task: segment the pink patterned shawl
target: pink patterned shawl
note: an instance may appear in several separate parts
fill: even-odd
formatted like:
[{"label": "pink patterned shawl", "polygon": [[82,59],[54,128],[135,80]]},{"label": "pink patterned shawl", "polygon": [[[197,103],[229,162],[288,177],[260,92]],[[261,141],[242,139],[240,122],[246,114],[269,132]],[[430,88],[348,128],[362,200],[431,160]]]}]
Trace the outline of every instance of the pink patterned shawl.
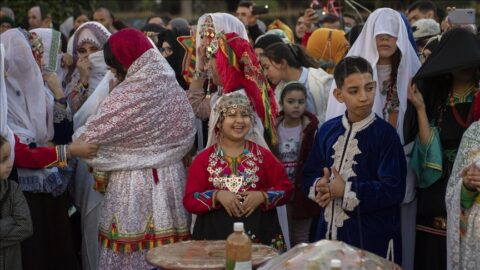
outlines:
[{"label": "pink patterned shawl", "polygon": [[129,170],[164,167],[180,161],[192,145],[195,133],[193,112],[184,91],[176,81],[175,74],[167,62],[156,49],[151,48],[135,60],[128,70],[125,80],[115,87],[100,107],[98,113],[90,118],[85,125],[77,130],[74,137],[82,137],[86,142],[100,145],[97,157],[87,162],[98,171]]}]

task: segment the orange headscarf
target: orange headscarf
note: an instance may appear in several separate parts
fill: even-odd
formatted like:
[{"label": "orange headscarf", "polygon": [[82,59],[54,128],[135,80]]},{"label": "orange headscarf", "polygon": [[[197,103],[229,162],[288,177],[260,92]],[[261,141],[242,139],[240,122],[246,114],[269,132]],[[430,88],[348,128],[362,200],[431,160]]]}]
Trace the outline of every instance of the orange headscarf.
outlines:
[{"label": "orange headscarf", "polygon": [[349,43],[345,37],[345,33],[342,31],[333,29],[321,28],[314,31],[310,37],[308,41],[306,49],[309,54],[317,60],[323,63],[332,63],[326,68],[324,68],[327,73],[332,74],[337,63],[341,61],[344,57],[349,47]]},{"label": "orange headscarf", "polygon": [[291,43],[295,42],[294,41],[294,37],[293,32],[290,27],[278,19],[276,19],[268,26],[268,30],[277,29],[279,29],[283,31],[286,35],[290,42]]}]

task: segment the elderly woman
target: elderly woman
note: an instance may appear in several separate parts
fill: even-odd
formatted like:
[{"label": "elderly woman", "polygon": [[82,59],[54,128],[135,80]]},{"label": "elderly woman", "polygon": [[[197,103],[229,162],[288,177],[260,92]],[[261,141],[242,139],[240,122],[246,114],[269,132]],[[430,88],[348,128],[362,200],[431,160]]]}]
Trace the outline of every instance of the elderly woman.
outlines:
[{"label": "elderly woman", "polygon": [[100,210],[99,237],[101,243],[99,269],[149,269],[144,257],[147,250],[163,244],[189,239],[188,217],[182,203],[185,175],[182,159],[193,144],[195,129],[193,125],[193,112],[184,91],[176,81],[175,74],[167,62],[142,32],[132,29],[124,29],[112,35],[104,47],[105,61],[118,81],[99,108],[97,113],[89,118],[84,126],[80,127],[74,135],[88,142],[100,145],[97,156],[86,161],[96,171],[104,172],[108,180],[104,200]]}]

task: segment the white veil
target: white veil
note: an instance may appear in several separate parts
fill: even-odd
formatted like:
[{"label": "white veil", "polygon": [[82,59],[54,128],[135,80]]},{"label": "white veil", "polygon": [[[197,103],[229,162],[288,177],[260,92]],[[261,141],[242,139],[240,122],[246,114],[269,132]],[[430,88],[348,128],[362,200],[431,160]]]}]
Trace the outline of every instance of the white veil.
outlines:
[{"label": "white veil", "polygon": [[[397,132],[400,137],[402,143],[404,143],[403,132],[403,126],[404,116],[407,106],[407,92],[409,80],[413,77],[421,65],[420,61],[408,38],[407,28],[399,12],[389,8],[381,8],[374,11],[368,18],[362,31],[357,39],[348,52],[346,56],[359,56],[365,58],[372,65],[373,71],[373,78],[377,83],[376,95],[372,111],[383,118],[383,108],[386,101],[386,97],[382,95],[379,89],[378,77],[376,65],[379,58],[375,40],[376,35],[381,34],[388,34],[397,37],[397,46],[400,50],[402,55],[400,64],[398,68],[397,81],[397,90],[400,103],[397,124]],[[326,116],[326,120],[336,117],[345,113],[346,108],[344,104],[338,102],[333,95],[333,90],[337,87],[334,81],[329,94]]]}]

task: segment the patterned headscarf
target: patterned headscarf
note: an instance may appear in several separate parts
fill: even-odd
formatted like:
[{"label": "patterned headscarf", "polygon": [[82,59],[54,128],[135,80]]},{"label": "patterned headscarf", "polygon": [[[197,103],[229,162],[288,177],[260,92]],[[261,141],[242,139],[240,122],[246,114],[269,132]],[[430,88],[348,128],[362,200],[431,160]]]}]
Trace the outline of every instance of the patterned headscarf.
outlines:
[{"label": "patterned headscarf", "polygon": [[253,108],[257,113],[261,120],[265,130],[265,139],[269,145],[275,145],[277,140],[274,128],[274,120],[278,112],[278,109],[274,97],[273,91],[270,87],[262,71],[258,60],[250,43],[235,33],[228,33],[225,35],[222,33],[217,34],[216,57],[217,69],[221,79],[223,88],[223,93],[229,93],[241,88],[244,88]]},{"label": "patterned headscarf", "polygon": [[[73,56],[74,63],[76,63],[78,59],[78,54],[77,49],[81,46],[86,42],[90,42],[96,46],[98,46],[98,50],[103,50],[103,46],[107,41],[110,36],[110,32],[101,24],[97,22],[86,22],[79,27],[75,32],[73,36],[70,40],[68,44],[67,52]],[[73,76],[76,69],[76,65],[71,65],[65,79],[65,85],[68,85],[71,81]]]}]

